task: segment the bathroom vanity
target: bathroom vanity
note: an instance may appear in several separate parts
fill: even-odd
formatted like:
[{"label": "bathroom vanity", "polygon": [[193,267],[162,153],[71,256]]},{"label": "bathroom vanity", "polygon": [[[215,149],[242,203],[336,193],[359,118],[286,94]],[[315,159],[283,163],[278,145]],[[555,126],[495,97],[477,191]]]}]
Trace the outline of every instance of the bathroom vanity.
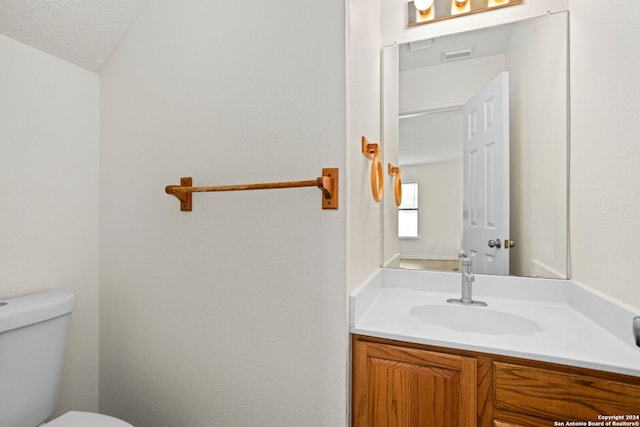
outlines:
[{"label": "bathroom vanity", "polygon": [[427,426],[534,427],[560,425],[553,422],[580,421],[603,421],[603,416],[620,415],[622,420],[640,421],[640,378],[599,371],[476,352],[472,352],[357,335],[353,335],[353,426]]},{"label": "bathroom vanity", "polygon": [[[446,304],[446,300],[459,294],[460,274],[383,270],[368,283],[351,296],[352,328],[352,426],[406,426],[479,427],[587,425],[607,425],[606,421],[629,422],[621,425],[640,425],[640,350],[633,341],[631,320],[633,313],[570,281],[551,281],[478,275],[473,294],[488,303],[488,307],[461,307]],[[598,318],[598,311],[607,317]]]}]

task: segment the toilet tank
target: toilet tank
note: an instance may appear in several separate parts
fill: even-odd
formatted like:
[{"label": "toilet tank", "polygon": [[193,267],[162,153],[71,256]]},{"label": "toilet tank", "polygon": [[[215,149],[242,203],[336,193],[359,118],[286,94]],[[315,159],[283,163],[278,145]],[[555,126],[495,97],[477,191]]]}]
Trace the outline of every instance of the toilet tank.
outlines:
[{"label": "toilet tank", "polygon": [[0,300],[0,424],[4,427],[35,427],[45,421],[55,410],[62,371],[67,335],[69,329],[75,298],[72,293],[61,291],[53,291]]}]

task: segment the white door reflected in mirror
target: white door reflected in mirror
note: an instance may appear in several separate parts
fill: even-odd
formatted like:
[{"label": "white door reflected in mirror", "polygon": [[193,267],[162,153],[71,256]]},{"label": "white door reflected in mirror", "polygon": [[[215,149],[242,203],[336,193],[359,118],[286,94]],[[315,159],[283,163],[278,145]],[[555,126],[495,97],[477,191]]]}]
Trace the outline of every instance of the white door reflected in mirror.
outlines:
[{"label": "white door reflected in mirror", "polygon": [[475,273],[503,275],[509,275],[509,252],[499,244],[487,244],[496,236],[508,238],[510,230],[509,159],[509,74],[505,70],[471,98],[463,107],[463,169],[464,173],[463,188],[463,250],[472,259]]}]

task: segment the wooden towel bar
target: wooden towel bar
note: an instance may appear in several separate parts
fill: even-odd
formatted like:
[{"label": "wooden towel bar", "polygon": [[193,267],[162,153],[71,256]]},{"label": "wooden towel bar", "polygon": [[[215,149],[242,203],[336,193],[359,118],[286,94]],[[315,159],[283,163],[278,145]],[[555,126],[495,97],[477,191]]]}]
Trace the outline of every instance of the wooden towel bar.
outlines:
[{"label": "wooden towel bar", "polygon": [[318,187],[322,192],[322,209],[338,209],[338,178],[339,168],[323,168],[322,172],[322,176],[313,180],[301,181],[281,182],[215,186],[204,186],[196,187],[192,186],[192,177],[182,177],[179,185],[169,185],[165,187],[165,192],[178,198],[181,204],[181,211],[192,211],[192,193],[199,192],[235,191],[254,190],[287,188],[304,187]]}]

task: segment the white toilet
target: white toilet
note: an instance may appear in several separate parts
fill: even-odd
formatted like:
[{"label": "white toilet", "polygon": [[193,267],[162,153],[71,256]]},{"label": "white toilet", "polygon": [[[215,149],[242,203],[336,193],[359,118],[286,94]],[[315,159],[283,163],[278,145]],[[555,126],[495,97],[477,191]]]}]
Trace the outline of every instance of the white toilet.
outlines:
[{"label": "white toilet", "polygon": [[75,298],[71,292],[53,291],[7,299],[0,299],[0,426],[9,427],[133,427],[128,423],[106,415],[84,412],[69,412],[45,424],[44,421],[50,417],[55,410],[60,382],[68,330],[70,325]]}]

